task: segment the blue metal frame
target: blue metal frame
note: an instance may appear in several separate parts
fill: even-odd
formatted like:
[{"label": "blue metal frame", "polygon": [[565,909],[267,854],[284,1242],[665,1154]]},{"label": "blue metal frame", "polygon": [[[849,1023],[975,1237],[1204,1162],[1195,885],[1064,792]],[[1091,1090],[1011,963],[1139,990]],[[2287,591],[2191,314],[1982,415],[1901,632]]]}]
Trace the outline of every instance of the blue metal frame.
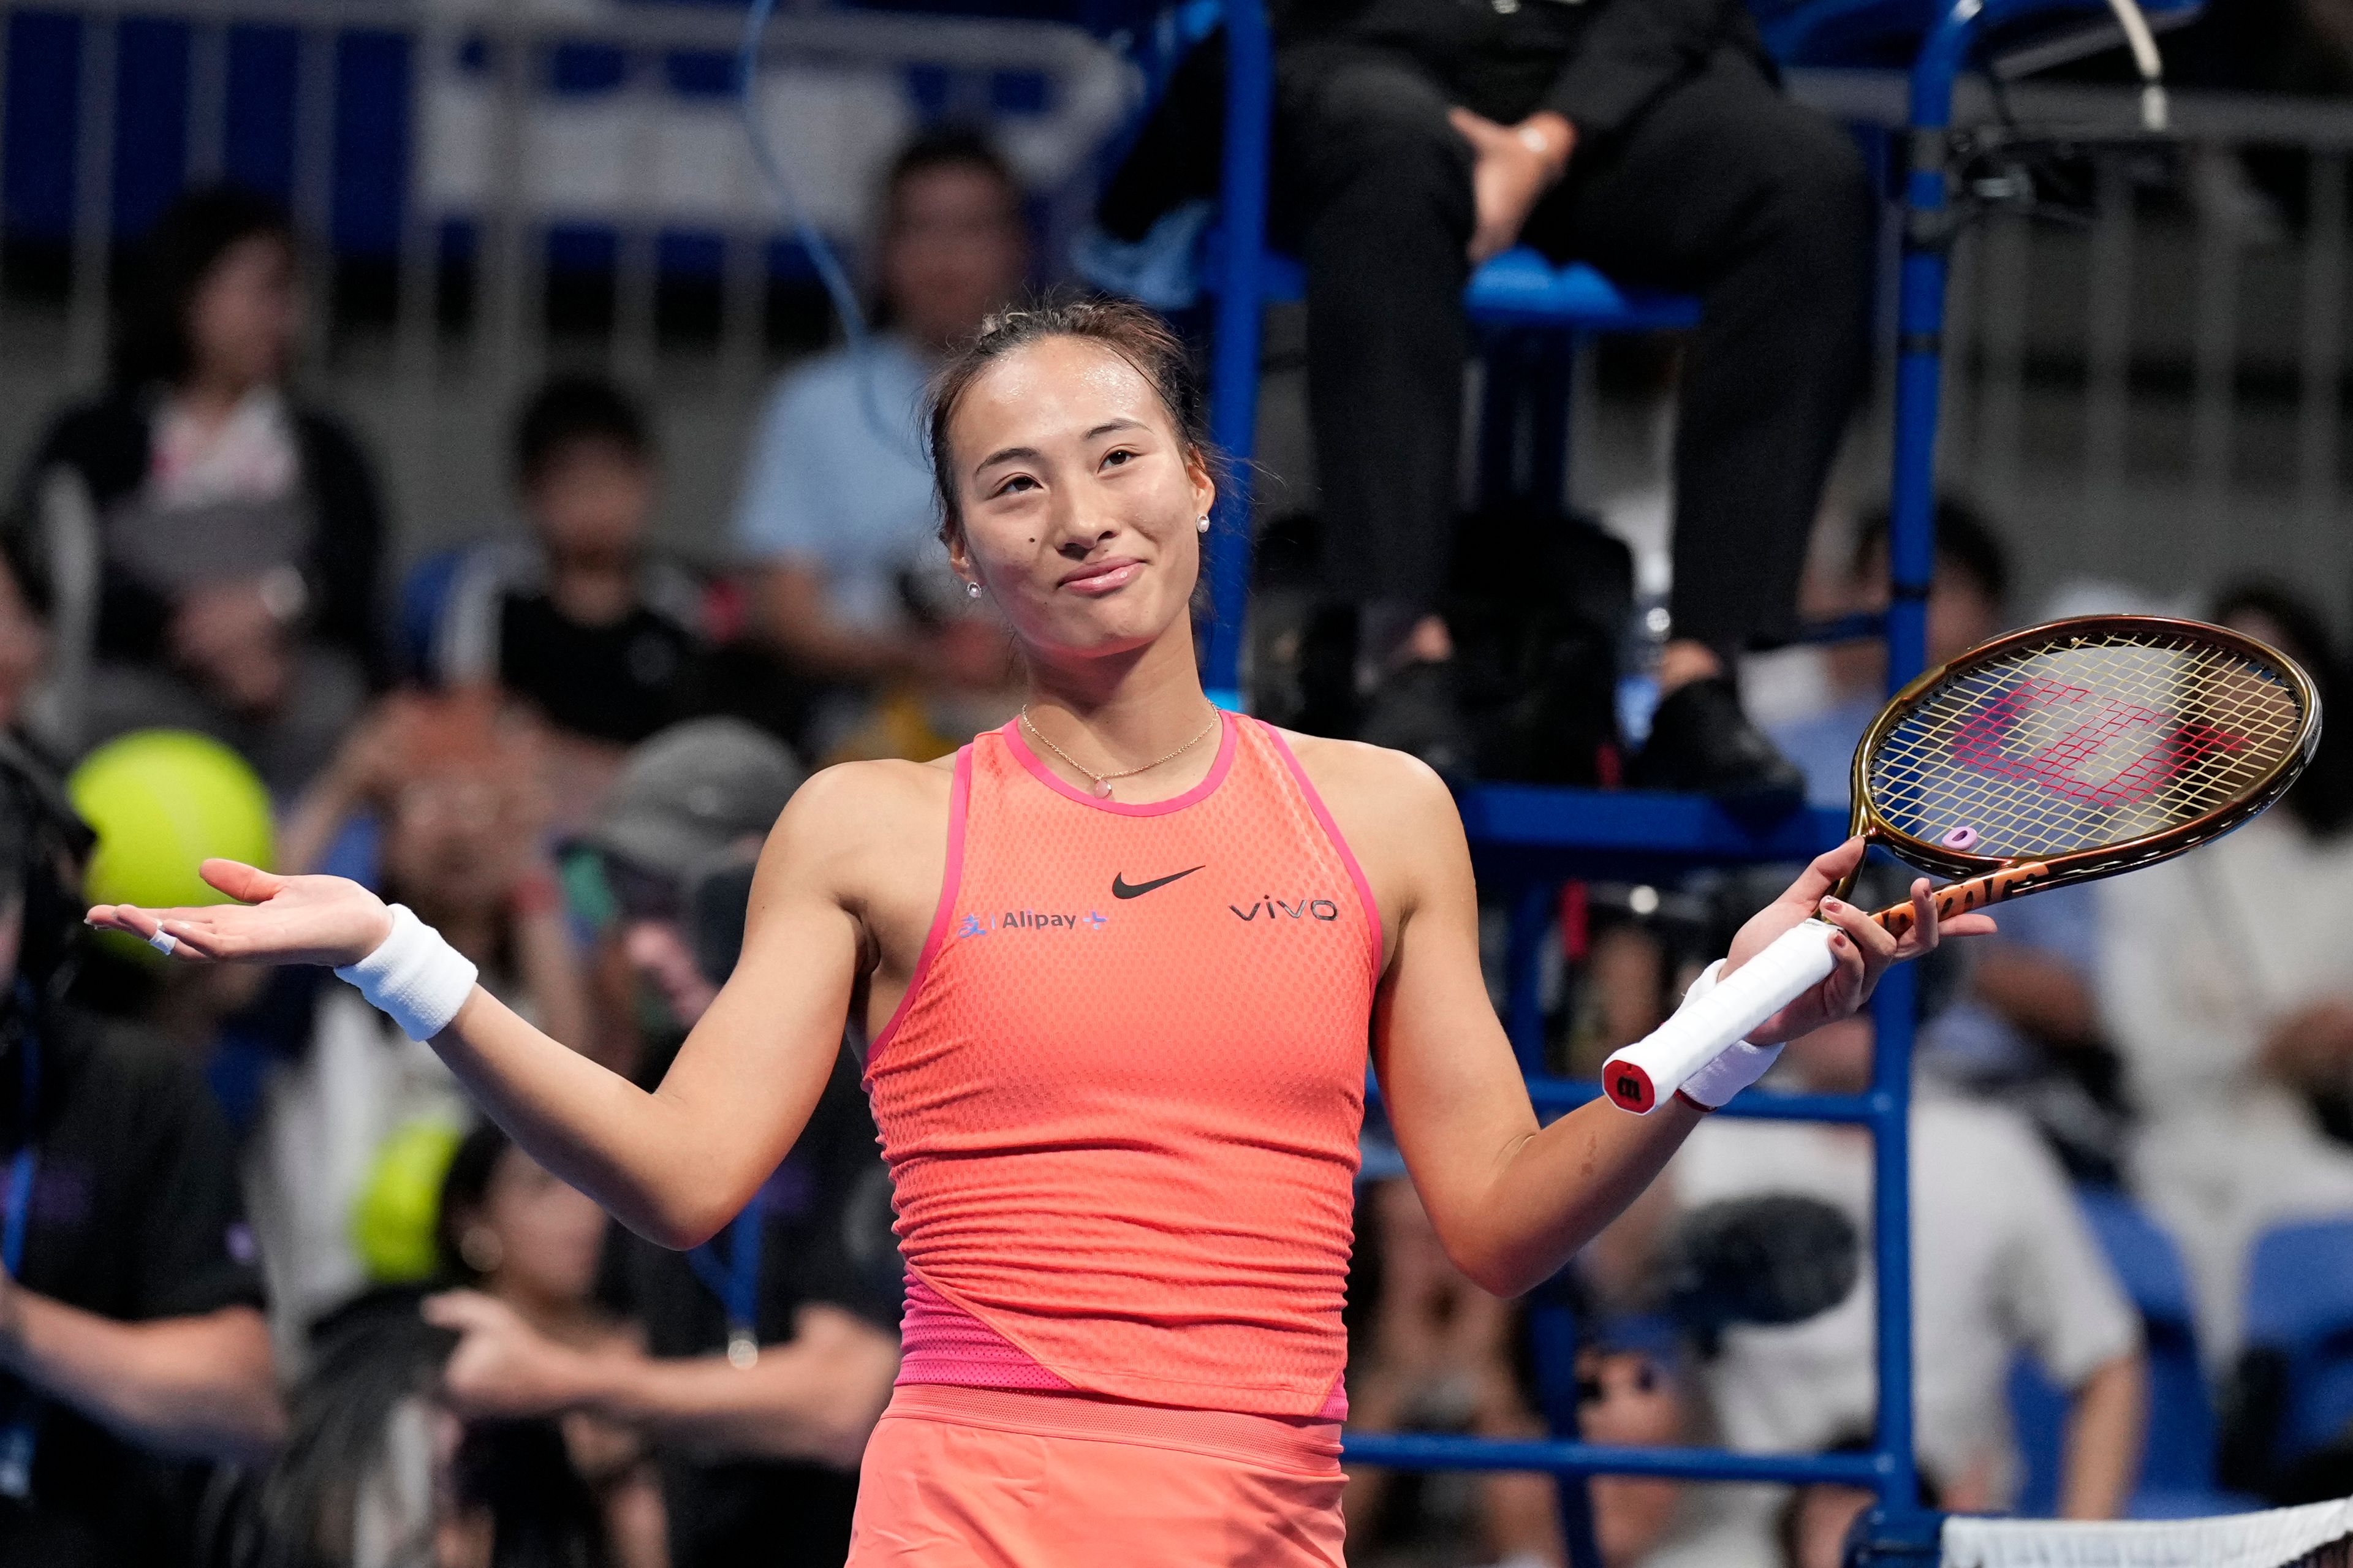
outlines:
[{"label": "blue metal frame", "polygon": [[1206,647],[1208,695],[1221,706],[1240,710],[1240,668],[1253,540],[1249,456],[1255,448],[1261,326],[1261,269],[1265,247],[1265,218],[1271,167],[1273,75],[1271,38],[1261,0],[1229,0],[1225,8],[1228,55],[1221,198],[1223,242],[1217,301],[1210,413],[1211,438],[1234,459],[1220,484],[1209,541],[1208,567],[1215,612]]},{"label": "blue metal frame", "polygon": [[[1880,1504],[1857,1533],[1865,1559],[1886,1561],[1933,1552],[1937,1518],[1919,1506],[1914,1445],[1907,1121],[1916,982],[1907,966],[1887,974],[1874,999],[1876,1042],[1873,1086],[1862,1096],[1743,1096],[1727,1114],[1858,1123],[1873,1133],[1878,1414],[1874,1449],[1866,1455],[1773,1456],[1599,1446],[1574,1441],[1574,1321],[1557,1291],[1531,1307],[1546,1411],[1560,1438],[1525,1443],[1410,1434],[1350,1435],[1347,1458],[1403,1468],[1542,1469],[1559,1476],[1572,1563],[1598,1563],[1582,1478],[1599,1472],[1711,1480],[1836,1481],[1873,1488]],[[1749,821],[1720,803],[1689,797],[1494,785],[1467,791],[1461,811],[1482,875],[1507,888],[1514,910],[1509,952],[1507,1026],[1540,1113],[1557,1114],[1595,1097],[1599,1087],[1544,1077],[1539,978],[1545,941],[1561,879],[1573,876],[1653,876],[1708,865],[1805,859],[1844,837],[1842,818],[1808,810]],[[2079,12],[2088,0],[1902,0],[1927,25],[1913,63],[1899,289],[1891,525],[1893,601],[1883,618],[1828,628],[1834,636],[1885,635],[1891,691],[1925,665],[1926,595],[1933,570],[1934,468],[1948,233],[1946,153],[1955,82],[1983,27],[2037,15]],[[1213,698],[1237,708],[1251,542],[1248,462],[1256,423],[1273,66],[1271,38],[1260,0],[1227,0],[1228,93],[1211,419],[1213,436],[1238,461],[1220,495],[1208,565],[1217,616],[1208,632],[1207,673]],[[1560,318],[1533,300],[1532,321],[1559,327]],[[1819,0],[1852,10],[1855,0]]]}]

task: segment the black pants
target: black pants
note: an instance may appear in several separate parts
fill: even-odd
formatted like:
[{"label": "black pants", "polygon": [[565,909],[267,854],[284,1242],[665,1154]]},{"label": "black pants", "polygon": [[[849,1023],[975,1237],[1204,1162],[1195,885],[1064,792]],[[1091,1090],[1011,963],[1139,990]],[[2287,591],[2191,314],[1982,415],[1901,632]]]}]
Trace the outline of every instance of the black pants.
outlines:
[{"label": "black pants", "polygon": [[[1727,650],[1787,636],[1820,487],[1865,376],[1873,199],[1853,142],[1838,125],[1781,96],[1751,56],[1726,46],[1701,70],[1663,91],[1614,138],[1577,149],[1568,175],[1535,207],[1523,238],[1556,259],[1584,258],[1615,280],[1698,294],[1704,311],[1684,367],[1675,451],[1674,634]],[[1426,606],[1443,584],[1456,506],[1463,367],[1472,345],[1461,300],[1473,216],[1471,151],[1445,119],[1451,102],[1516,120],[1530,105],[1482,102],[1475,82],[1447,82],[1404,52],[1341,40],[1287,48],[1279,60],[1278,232],[1302,247],[1307,271],[1309,392],[1334,591],[1359,600]]]}]

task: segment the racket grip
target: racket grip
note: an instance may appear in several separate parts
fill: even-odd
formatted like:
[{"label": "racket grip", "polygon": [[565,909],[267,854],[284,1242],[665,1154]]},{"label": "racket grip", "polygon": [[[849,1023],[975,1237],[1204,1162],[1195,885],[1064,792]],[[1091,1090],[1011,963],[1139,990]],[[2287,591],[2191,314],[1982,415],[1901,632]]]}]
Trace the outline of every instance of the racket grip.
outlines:
[{"label": "racket grip", "polygon": [[1835,965],[1829,942],[1836,928],[1811,919],[1787,932],[1705,994],[1687,1003],[1650,1036],[1617,1052],[1604,1063],[1600,1077],[1607,1096],[1623,1110],[1644,1115],[1675,1093],[1693,1074],[1831,973]]},{"label": "racket grip", "polygon": [[[1931,900],[1940,921],[2035,889],[2051,876],[2049,865],[2040,861],[2005,868],[1987,875],[1946,885],[1934,890]],[[1871,917],[1881,928],[1900,938],[1909,933],[1915,921],[1910,903],[1903,902],[1876,912]]]}]

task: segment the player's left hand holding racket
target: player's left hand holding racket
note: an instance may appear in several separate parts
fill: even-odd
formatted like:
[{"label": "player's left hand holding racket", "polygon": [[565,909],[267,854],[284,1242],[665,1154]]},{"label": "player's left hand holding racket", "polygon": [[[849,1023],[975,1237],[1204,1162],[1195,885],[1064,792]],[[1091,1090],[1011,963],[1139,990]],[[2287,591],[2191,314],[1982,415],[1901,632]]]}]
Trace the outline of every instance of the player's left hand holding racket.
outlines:
[{"label": "player's left hand holding racket", "polygon": [[[1948,935],[1989,929],[1970,910],[2074,881],[2113,876],[2187,852],[2241,826],[2281,797],[2309,760],[2321,731],[2320,702],[2308,675],[2275,649],[2222,627],[2162,617],[2111,616],[2060,621],[2000,637],[1920,677],[1892,700],[1858,744],[1852,779],[1856,838],[1821,858],[1778,901],[1744,927],[1717,984],[1602,1067],[1603,1089],[1620,1108],[1645,1114],[1744,1037],[1754,1046],[1785,1040],[1857,1006],[1886,963],[1933,947],[1939,916]],[[1878,842],[1912,865],[1957,879],[1929,895],[1926,880],[1914,884],[1911,900],[1868,916],[1828,896],[1845,889],[1868,842]]]},{"label": "player's left hand holding racket", "polygon": [[1881,976],[1894,963],[1917,958],[1936,947],[1942,937],[1991,934],[1997,928],[1991,916],[1965,911],[1940,918],[1928,878],[1916,879],[1910,890],[1911,924],[1899,936],[1868,911],[1835,898],[1832,893],[1852,879],[1867,850],[1867,839],[1858,835],[1816,858],[1779,897],[1749,919],[1735,936],[1718,979],[1721,984],[1794,931],[1813,931],[1829,968],[1741,1037],[1760,1047],[1791,1040],[1855,1012],[1868,1001]]}]

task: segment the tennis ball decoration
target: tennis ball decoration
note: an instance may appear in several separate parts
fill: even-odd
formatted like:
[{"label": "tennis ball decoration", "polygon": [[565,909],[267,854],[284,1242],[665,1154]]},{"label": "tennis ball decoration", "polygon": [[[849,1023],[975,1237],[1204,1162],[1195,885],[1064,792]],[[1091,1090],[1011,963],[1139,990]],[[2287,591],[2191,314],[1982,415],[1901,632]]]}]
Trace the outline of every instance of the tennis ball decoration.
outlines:
[{"label": "tennis ball decoration", "polygon": [[464,1132],[454,1121],[427,1116],[397,1125],[380,1144],[351,1213],[351,1238],[368,1279],[378,1284],[413,1284],[434,1278],[439,1267],[438,1235],[441,1189]]},{"label": "tennis ball decoration", "polygon": [[[66,785],[72,804],[99,836],[85,879],[85,894],[91,903],[129,903],[148,908],[207,905],[230,901],[201,879],[197,868],[206,858],[218,857],[269,868],[273,853],[272,816],[267,790],[257,773],[237,752],[209,737],[185,731],[151,730],[126,734],[94,750],[69,775]],[[102,932],[99,938],[115,952],[161,965],[164,957],[126,932]]]}]

